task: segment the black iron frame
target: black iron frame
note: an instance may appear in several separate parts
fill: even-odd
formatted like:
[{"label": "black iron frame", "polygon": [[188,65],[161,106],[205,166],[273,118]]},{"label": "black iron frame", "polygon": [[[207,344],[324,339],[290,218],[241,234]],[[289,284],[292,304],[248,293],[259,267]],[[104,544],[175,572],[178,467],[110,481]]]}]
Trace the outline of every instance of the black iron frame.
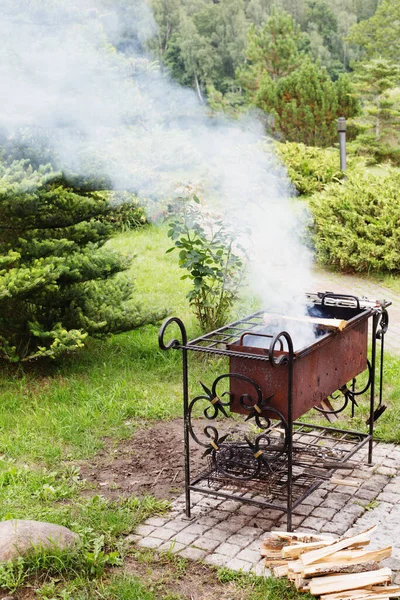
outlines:
[{"label": "black iron frame", "polygon": [[[293,421],[293,364],[296,359],[291,336],[283,330],[273,336],[266,355],[239,353],[228,346],[243,333],[258,328],[265,312],[261,311],[188,342],[185,324],[177,317],[168,318],[161,327],[159,334],[159,345],[162,350],[176,349],[182,352],[184,426],[184,454],[186,514],[190,519],[191,511],[190,491],[194,491],[272,509],[277,509],[287,514],[287,530],[291,532],[293,510],[338,469],[347,467],[349,459],[368,444],[368,464],[372,464],[374,421],[384,411],[383,398],[383,364],[384,338],[389,325],[386,307],[391,304],[387,302],[372,308],[371,359],[368,363],[368,381],[362,390],[356,391],[356,380],[340,389],[345,401],[338,409],[320,410],[328,414],[340,413],[350,404],[353,417],[357,396],[370,390],[368,433],[321,426]],[[204,393],[189,401],[189,374],[188,355],[191,351],[224,356],[239,356],[251,360],[268,361],[276,368],[288,364],[288,406],[287,419],[277,410],[268,408],[268,417],[261,415],[268,403],[258,385],[249,378],[237,373],[226,373],[218,376],[210,389],[200,382]],[[241,397],[241,406],[248,414],[246,421],[253,421],[260,433],[252,439],[245,435],[241,441],[229,445],[228,434],[221,437],[215,425],[207,425],[203,430],[204,441],[193,430],[192,418],[193,408],[200,402],[206,402],[204,417],[213,423],[221,415],[227,417],[231,401],[229,391],[219,395],[218,386],[221,381],[233,378],[245,379],[254,389],[254,397]],[[191,481],[190,468],[190,438],[205,449],[203,456],[208,457],[208,468]],[[380,340],[379,385],[379,404],[375,410],[375,399],[377,356],[377,340]],[[179,328],[182,340],[175,339],[165,342],[166,331],[174,324]],[[277,359],[275,352],[277,346],[280,350],[285,342],[287,351]],[[321,449],[321,442],[326,448],[324,455]],[[229,400],[222,400],[225,394]]]}]

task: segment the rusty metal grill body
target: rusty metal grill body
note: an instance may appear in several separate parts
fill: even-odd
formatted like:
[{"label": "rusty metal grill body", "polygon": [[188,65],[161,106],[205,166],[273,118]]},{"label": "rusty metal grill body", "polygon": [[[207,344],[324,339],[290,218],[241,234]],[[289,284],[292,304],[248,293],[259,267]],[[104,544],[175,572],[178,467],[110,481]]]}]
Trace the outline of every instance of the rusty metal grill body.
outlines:
[{"label": "rusty metal grill body", "polygon": [[[294,352],[291,336],[285,330],[266,335],[263,310],[188,342],[184,325],[180,319],[172,317],[163,324],[159,336],[159,345],[163,350],[176,349],[182,352],[183,374],[186,515],[190,517],[190,494],[191,490],[287,512],[287,529],[292,529],[292,511],[299,504],[337,469],[346,468],[346,464],[362,447],[368,450],[368,463],[372,462],[374,420],[385,410],[382,402],[384,337],[388,326],[387,301],[378,302],[330,293],[308,294],[312,314],[315,307],[321,317],[345,319],[348,323],[342,332],[324,332],[311,344]],[[212,383],[200,382],[201,394],[190,400],[188,355],[193,352],[226,356],[229,364],[227,372],[218,375]],[[369,393],[369,414],[365,432],[297,422],[299,418],[315,408],[331,422],[348,407],[354,417],[358,397]],[[191,480],[189,450],[190,440],[204,449],[205,469]],[[165,344],[165,332],[173,323],[180,328],[181,340],[174,339]],[[268,338],[268,349],[248,345],[248,339],[260,336]],[[367,376],[362,389],[357,388],[356,377],[366,370]],[[205,418],[205,424],[194,417],[200,410]],[[380,369],[379,390],[376,390],[376,372]],[[371,356],[368,360],[368,337],[371,343]],[[377,339],[381,348],[377,362]]]}]

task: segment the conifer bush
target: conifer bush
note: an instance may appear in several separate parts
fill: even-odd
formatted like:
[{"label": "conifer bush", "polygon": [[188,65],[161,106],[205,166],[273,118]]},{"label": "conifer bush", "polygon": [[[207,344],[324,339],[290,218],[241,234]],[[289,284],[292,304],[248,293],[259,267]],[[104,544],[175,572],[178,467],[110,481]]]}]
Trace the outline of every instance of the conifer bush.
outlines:
[{"label": "conifer bush", "polygon": [[314,220],[313,226],[314,242],[318,258],[324,264],[332,265],[342,270],[364,272],[374,271],[400,273],[400,173],[394,169],[383,175],[374,175],[370,173],[349,173],[346,180],[339,184],[331,184],[322,192],[311,197],[310,204]]},{"label": "conifer bush", "polygon": [[80,349],[88,336],[126,331],[150,322],[155,322],[164,316],[165,312],[146,314],[133,301],[133,283],[123,273],[130,265],[130,258],[104,246],[113,233],[113,226],[106,218],[110,211],[107,193],[98,189],[98,183],[55,171],[50,165],[33,168],[27,159],[0,165],[0,357],[12,361],[23,361],[46,356],[54,358],[66,351]]}]

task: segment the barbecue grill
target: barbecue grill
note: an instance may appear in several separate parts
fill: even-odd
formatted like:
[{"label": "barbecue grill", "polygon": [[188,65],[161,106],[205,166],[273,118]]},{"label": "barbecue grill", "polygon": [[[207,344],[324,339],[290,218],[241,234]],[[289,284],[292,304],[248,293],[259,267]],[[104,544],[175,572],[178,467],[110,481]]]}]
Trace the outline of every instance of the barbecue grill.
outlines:
[{"label": "barbecue grill", "polygon": [[[176,349],[182,351],[186,514],[190,517],[190,491],[194,490],[286,512],[288,531],[292,529],[292,512],[296,506],[333,474],[336,469],[352,468],[351,458],[364,447],[367,451],[368,464],[372,463],[374,421],[383,413],[383,379],[384,337],[388,327],[387,301],[374,301],[354,296],[326,292],[307,294],[308,316],[298,318],[302,322],[311,323],[316,328],[314,341],[294,350],[292,337],[285,328],[274,330],[274,323],[284,324],[285,317],[258,312],[190,341],[182,321],[176,317],[168,318],[160,330],[159,343],[162,350]],[[227,371],[219,374],[211,385],[200,381],[202,393],[189,400],[189,354],[194,352],[227,357]],[[365,432],[338,428],[339,416],[348,407],[353,417],[360,398],[369,396],[369,413]],[[190,440],[204,449],[205,468],[191,480],[189,453]],[[329,427],[296,421],[314,408],[328,419]],[[181,340],[174,339],[165,344],[165,332],[173,323],[180,328]],[[359,387],[356,378],[364,372],[363,385]],[[205,422],[195,418],[201,408]],[[380,373],[378,390],[376,390],[376,376],[378,369]],[[371,344],[370,358],[368,358],[368,338]]]}]

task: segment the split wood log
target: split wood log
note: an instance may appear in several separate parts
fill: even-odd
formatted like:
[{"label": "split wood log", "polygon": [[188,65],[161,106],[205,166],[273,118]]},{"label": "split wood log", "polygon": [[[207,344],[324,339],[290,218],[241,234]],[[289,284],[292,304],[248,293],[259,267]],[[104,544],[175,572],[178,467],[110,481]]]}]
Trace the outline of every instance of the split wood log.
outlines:
[{"label": "split wood log", "polygon": [[334,543],[335,539],[328,535],[323,535],[306,533],[296,532],[275,531],[271,531],[269,535],[275,539],[278,538],[286,541],[290,543],[309,543],[321,541],[330,541]]},{"label": "split wood log", "polygon": [[277,559],[273,560],[265,559],[265,566],[269,568],[274,568],[280,566],[287,565],[287,561],[282,559]]},{"label": "split wood log", "polygon": [[[328,567],[333,567],[341,565],[355,565],[371,561],[380,562],[380,561],[390,557],[392,553],[392,546],[376,550],[363,551],[357,550],[345,550],[337,552],[320,560],[318,562],[306,567],[303,566],[301,571],[304,577],[311,577],[320,573],[324,569]],[[299,562],[302,564],[301,559]]]},{"label": "split wood log", "polygon": [[305,592],[309,590],[309,586],[310,582],[309,580],[306,580],[299,575],[297,575],[294,581],[295,586],[297,590],[301,592]]},{"label": "split wood log", "polygon": [[284,577],[288,575],[288,565],[286,564],[284,565],[278,566],[273,569],[274,576],[278,578],[280,578]]},{"label": "split wood log", "polygon": [[277,550],[269,548],[262,546],[260,552],[262,557],[265,557],[271,559],[281,559],[282,557],[281,550]]},{"label": "split wood log", "polygon": [[327,329],[342,331],[347,325],[348,321],[340,319],[330,318],[322,318],[306,316],[296,316],[278,315],[271,313],[265,313],[263,319],[265,324],[268,324],[274,321],[279,320],[288,320],[301,322],[308,323]]},{"label": "split wood log", "polygon": [[336,575],[314,578],[310,580],[309,588],[312,595],[319,595],[356,589],[391,581],[392,571],[388,568],[383,568],[375,571],[360,573],[355,576],[352,574],[340,575]]},{"label": "split wood log", "polygon": [[331,477],[329,481],[334,485],[340,485],[352,487],[358,487],[360,486],[360,482],[355,480],[348,479],[344,479],[333,477]]},{"label": "split wood log", "polygon": [[307,551],[320,549],[332,545],[332,540],[319,541],[307,543],[300,543],[286,546],[282,549],[281,554],[283,558],[298,558]]},{"label": "split wood log", "polygon": [[339,550],[351,547],[357,544],[362,543],[369,542],[370,534],[376,529],[376,525],[355,536],[346,538],[342,538],[336,542],[326,547],[302,554],[300,558],[305,566],[316,562],[325,557],[333,554]]},{"label": "split wood log", "polygon": [[335,563],[315,564],[305,568],[300,574],[305,578],[309,578],[317,576],[321,576],[340,573],[351,573],[355,574],[370,571],[378,570],[380,567],[379,563],[374,561],[369,561],[367,562],[362,562],[357,564]]},{"label": "split wood log", "polygon": [[369,598],[371,595],[379,600],[383,600],[384,596],[391,597],[399,597],[400,593],[400,586],[392,585],[385,585],[381,586],[371,586],[367,588],[362,588],[355,590],[323,595],[321,596],[320,600],[335,600],[360,599]]}]

